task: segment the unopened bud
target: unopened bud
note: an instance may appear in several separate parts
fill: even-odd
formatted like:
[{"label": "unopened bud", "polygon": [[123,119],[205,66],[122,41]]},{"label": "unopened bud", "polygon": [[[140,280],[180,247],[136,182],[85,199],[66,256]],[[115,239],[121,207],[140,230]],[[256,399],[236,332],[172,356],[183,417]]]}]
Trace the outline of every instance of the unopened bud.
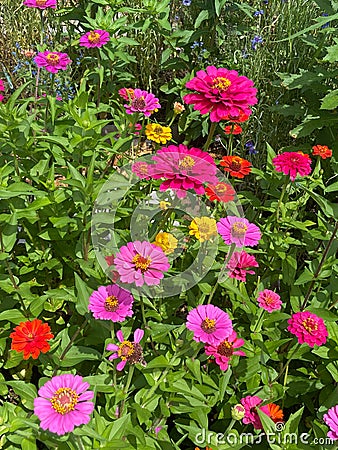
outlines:
[{"label": "unopened bud", "polygon": [[232,414],[232,418],[235,420],[242,420],[245,414],[245,410],[244,406],[240,404],[236,404],[232,409],[231,412]]}]

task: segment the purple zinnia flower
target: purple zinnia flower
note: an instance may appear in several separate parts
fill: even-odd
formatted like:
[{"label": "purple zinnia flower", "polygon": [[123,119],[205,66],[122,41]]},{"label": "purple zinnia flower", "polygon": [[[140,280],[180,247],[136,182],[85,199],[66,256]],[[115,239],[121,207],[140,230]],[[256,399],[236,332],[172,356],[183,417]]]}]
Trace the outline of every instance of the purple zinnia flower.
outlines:
[{"label": "purple zinnia flower", "polygon": [[94,319],[110,320],[114,322],[123,322],[127,317],[131,317],[133,313],[132,306],[134,299],[131,293],[115,284],[114,285],[100,286],[97,291],[94,291],[90,297],[88,309],[93,312]]}]

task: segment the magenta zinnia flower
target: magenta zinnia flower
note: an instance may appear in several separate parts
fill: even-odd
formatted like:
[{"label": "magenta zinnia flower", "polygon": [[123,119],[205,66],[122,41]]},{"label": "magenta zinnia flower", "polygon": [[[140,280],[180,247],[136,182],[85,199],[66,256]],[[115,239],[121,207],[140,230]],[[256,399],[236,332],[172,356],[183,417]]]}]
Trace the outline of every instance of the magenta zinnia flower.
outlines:
[{"label": "magenta zinnia flower", "polygon": [[150,167],[146,162],[138,161],[132,165],[132,172],[141,179],[145,179],[148,180],[151,178],[149,173],[149,169]]},{"label": "magenta zinnia flower", "polygon": [[145,365],[145,362],[143,358],[143,353],[141,345],[139,343],[143,337],[144,333],[143,329],[136,329],[134,333],[134,338],[133,342],[124,339],[123,333],[119,330],[116,334],[120,344],[107,344],[106,350],[115,352],[109,357],[109,361],[117,358],[121,358],[121,361],[117,364],[116,368],[118,371],[122,371],[128,361],[131,364],[141,363],[141,364]]},{"label": "magenta zinnia flower", "polygon": [[64,374],[59,376],[55,376],[41,387],[38,392],[39,397],[34,399],[34,413],[41,421],[40,425],[43,430],[48,430],[59,435],[62,435],[73,431],[75,426],[86,424],[90,421],[90,415],[95,407],[91,400],[94,396],[94,392],[88,391],[89,383],[83,382],[83,378],[78,375]]},{"label": "magenta zinnia flower", "polygon": [[259,306],[264,309],[270,313],[274,311],[282,309],[281,308],[282,302],[279,295],[273,291],[267,289],[263,290],[265,291],[259,292],[258,298],[257,298]]},{"label": "magenta zinnia flower", "polygon": [[242,114],[250,115],[252,111],[249,106],[257,103],[256,93],[257,89],[253,87],[253,81],[244,76],[239,76],[236,71],[223,68],[218,69],[213,66],[207,66],[206,71],[202,70],[197,72],[196,77],[186,83],[186,87],[197,92],[197,93],[188,94],[183,97],[183,101],[189,104],[193,104],[195,110],[199,110],[201,114],[205,114],[210,113],[210,120],[213,122],[220,122],[227,116],[239,116]]},{"label": "magenta zinnia flower", "polygon": [[93,312],[94,319],[110,320],[114,322],[123,322],[127,317],[131,317],[133,313],[132,306],[134,299],[131,293],[115,284],[113,285],[101,286],[90,296],[88,309]]},{"label": "magenta zinnia flower", "polygon": [[[132,114],[138,112],[142,112],[145,116],[149,117],[153,111],[154,111],[162,107],[159,102],[159,99],[154,96],[154,94],[138,89],[134,89],[129,104],[125,104],[124,106],[126,109],[127,114]],[[119,90],[120,95],[122,95]]]},{"label": "magenta zinnia flower", "polygon": [[196,148],[189,148],[181,143],[179,146],[171,145],[162,148],[151,158],[156,162],[151,168],[151,177],[156,179],[163,178],[167,179],[160,186],[160,191],[165,191],[170,188],[176,191],[179,198],[186,197],[186,190],[193,189],[196,193],[201,195],[205,193],[204,183],[218,184],[218,180],[216,176],[217,167],[213,159],[208,153]]},{"label": "magenta zinnia flower", "polygon": [[323,319],[314,314],[307,311],[302,312],[298,312],[292,315],[292,316],[288,321],[289,325],[287,329],[298,338],[298,342],[301,344],[306,343],[311,347],[315,345],[321,346],[319,345],[325,344],[328,333],[325,325]]},{"label": "magenta zinnia flower", "polygon": [[311,174],[311,159],[308,155],[301,152],[285,152],[273,158],[272,162],[277,172],[282,172],[286,175],[290,175],[291,181],[294,181],[297,175],[297,173],[301,176],[305,176]]},{"label": "magenta zinnia flower", "polygon": [[47,71],[52,73],[56,73],[60,70],[67,70],[67,65],[72,62],[66,53],[55,52],[51,52],[47,50],[46,51],[38,53],[34,60],[38,67],[40,68],[44,67]]},{"label": "magenta zinnia flower", "polygon": [[119,253],[116,254],[114,262],[116,269],[120,276],[120,280],[125,283],[135,283],[136,286],[143,286],[144,283],[148,285],[158,285],[164,276],[163,272],[167,271],[170,266],[168,259],[161,248],[146,241],[137,241],[133,242],[129,242],[126,246],[121,247]]},{"label": "magenta zinnia flower", "polygon": [[214,345],[206,344],[205,349],[205,354],[214,356],[216,362],[219,366],[222,371],[227,371],[229,363],[232,355],[246,356],[245,352],[238,350],[234,350],[244,345],[244,339],[238,339],[235,331],[233,331],[227,339],[223,340],[218,344]]},{"label": "magenta zinnia flower", "polygon": [[338,440],[338,405],[335,405],[335,406],[329,409],[327,413],[328,414],[324,414],[323,419],[328,426],[330,427],[330,430],[326,436],[333,440]]},{"label": "magenta zinnia flower", "polygon": [[42,10],[47,8],[51,8],[55,9],[56,7],[56,0],[25,0],[23,4],[24,6],[37,8]]},{"label": "magenta zinnia flower", "polygon": [[203,342],[212,345],[216,345],[231,335],[233,331],[232,322],[227,313],[212,304],[200,305],[196,308],[190,311],[187,317],[186,327],[194,333],[193,339],[198,342]]},{"label": "magenta zinnia flower", "polygon": [[[245,410],[245,415],[243,419],[243,424],[252,424],[255,429],[262,429],[263,427],[261,421],[257,412],[257,407],[264,401],[257,396],[247,396],[242,398],[240,402],[244,406]],[[259,408],[262,412],[270,416],[269,407],[266,405]]]},{"label": "magenta zinnia flower", "polygon": [[239,247],[246,246],[253,246],[257,245],[261,237],[260,229],[255,225],[251,223],[246,219],[235,216],[229,216],[225,218],[221,218],[217,224],[217,228],[219,233],[227,245],[234,244]]},{"label": "magenta zinnia flower", "polygon": [[0,92],[4,92],[5,90],[4,81],[0,79]]},{"label": "magenta zinnia flower", "polygon": [[97,30],[93,30],[80,37],[79,44],[81,46],[83,46],[89,48],[97,47],[101,47],[107,43],[110,39],[110,36],[108,32],[104,30],[98,29]]},{"label": "magenta zinnia flower", "polygon": [[256,260],[254,256],[249,254],[244,251],[239,252],[234,252],[231,257],[227,265],[228,270],[229,268],[228,276],[244,282],[246,281],[246,275],[256,273],[252,270],[247,270],[251,267],[258,267],[259,265]]}]

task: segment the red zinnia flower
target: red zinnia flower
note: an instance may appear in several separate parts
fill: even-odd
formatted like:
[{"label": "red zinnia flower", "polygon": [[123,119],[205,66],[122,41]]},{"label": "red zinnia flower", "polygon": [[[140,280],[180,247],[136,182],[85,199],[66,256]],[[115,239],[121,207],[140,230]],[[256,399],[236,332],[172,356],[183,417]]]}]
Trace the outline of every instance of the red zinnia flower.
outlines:
[{"label": "red zinnia flower", "polygon": [[313,152],[312,150],[313,155],[317,155],[319,156],[323,159],[330,158],[332,155],[332,150],[331,150],[325,145],[317,145],[312,147]]},{"label": "red zinnia flower", "polygon": [[223,169],[231,174],[229,175],[239,178],[244,178],[244,176],[248,175],[251,171],[252,164],[248,161],[238,156],[224,156],[219,164],[225,168]]},{"label": "red zinnia flower", "polygon": [[41,351],[43,353],[50,351],[50,346],[47,341],[54,337],[48,324],[38,319],[34,319],[32,322],[28,321],[19,324],[10,335],[12,342],[11,349],[20,352],[24,352],[23,357],[26,361],[31,355],[33,359],[37,359]]},{"label": "red zinnia flower", "polygon": [[210,184],[206,187],[205,192],[208,197],[211,201],[218,200],[216,201],[228,202],[234,200],[234,198],[236,193],[232,186],[229,184],[224,182],[220,182],[215,185]]},{"label": "red zinnia flower", "polygon": [[224,117],[223,118],[224,121],[229,121],[235,123],[240,123],[244,122],[248,120],[251,113],[251,111],[250,110],[250,114],[243,113],[241,110],[238,115],[228,115]]},{"label": "red zinnia flower", "polygon": [[275,423],[282,422],[284,416],[283,411],[280,407],[280,406],[273,403],[271,403],[267,405],[269,410],[269,415],[270,417]]},{"label": "red zinnia flower", "polygon": [[234,123],[233,124],[225,126],[224,130],[226,135],[231,134],[236,135],[241,133],[243,131],[241,126],[238,125]]}]

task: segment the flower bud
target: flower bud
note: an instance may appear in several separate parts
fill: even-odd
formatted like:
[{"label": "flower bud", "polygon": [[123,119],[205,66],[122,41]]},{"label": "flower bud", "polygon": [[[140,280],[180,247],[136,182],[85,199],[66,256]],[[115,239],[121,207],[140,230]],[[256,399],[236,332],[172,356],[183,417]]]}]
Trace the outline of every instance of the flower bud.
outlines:
[{"label": "flower bud", "polygon": [[174,113],[177,114],[181,114],[184,110],[185,112],[185,106],[178,102],[175,102],[174,105]]},{"label": "flower bud", "polygon": [[236,404],[232,409],[231,411],[232,417],[235,420],[242,420],[245,414],[245,410],[244,406],[240,404]]}]

